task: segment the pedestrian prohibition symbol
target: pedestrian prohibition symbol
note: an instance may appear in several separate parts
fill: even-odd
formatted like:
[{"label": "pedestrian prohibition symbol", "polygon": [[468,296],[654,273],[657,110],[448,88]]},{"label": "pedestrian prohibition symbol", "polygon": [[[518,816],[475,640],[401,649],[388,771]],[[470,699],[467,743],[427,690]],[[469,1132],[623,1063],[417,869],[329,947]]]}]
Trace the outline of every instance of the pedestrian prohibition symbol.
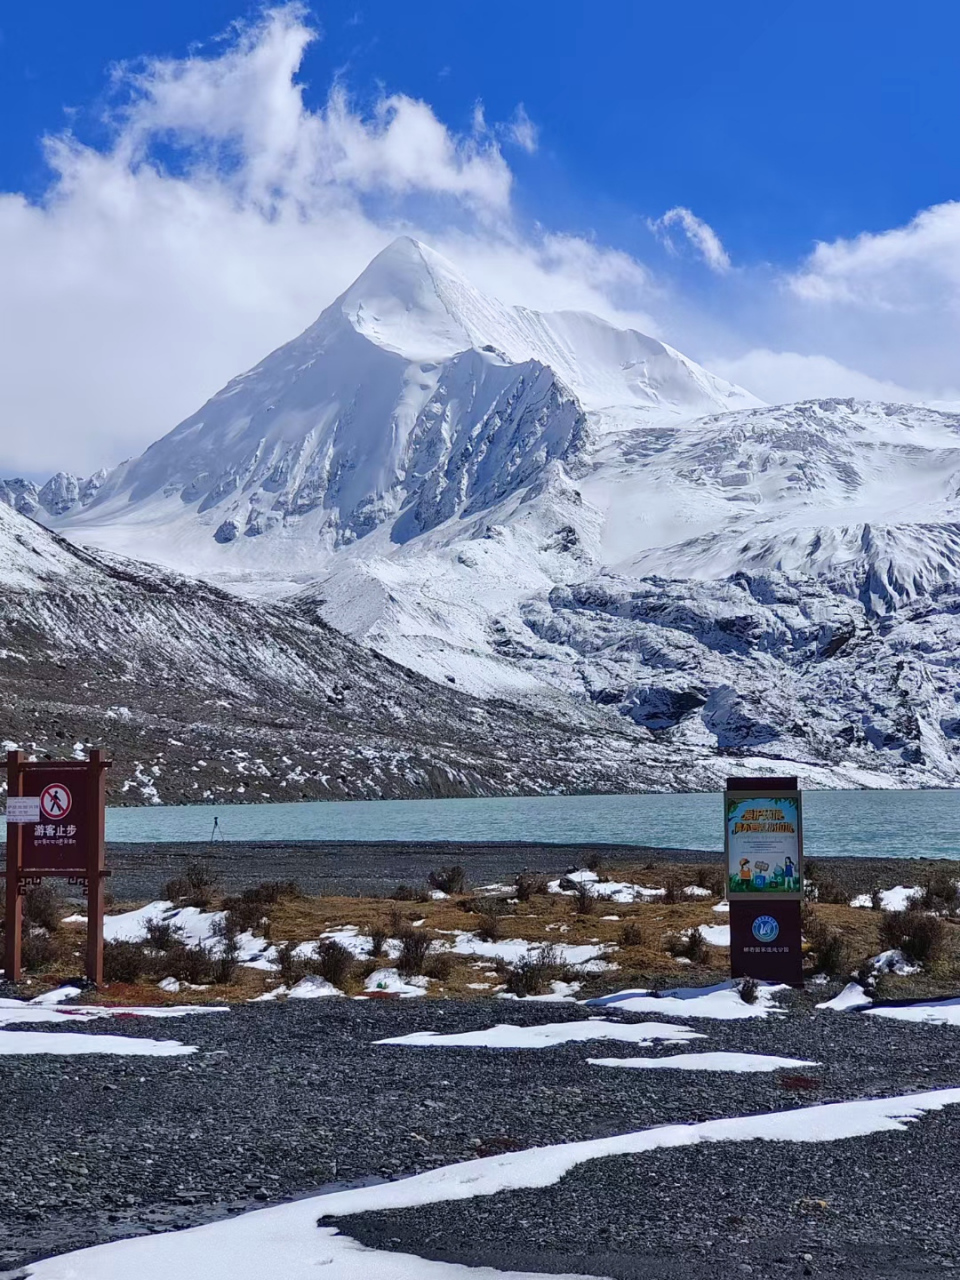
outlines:
[{"label": "pedestrian prohibition symbol", "polygon": [[68,814],[72,806],[72,798],[69,790],[63,783],[54,783],[46,786],[40,794],[40,808],[43,815],[49,820],[61,820]]}]

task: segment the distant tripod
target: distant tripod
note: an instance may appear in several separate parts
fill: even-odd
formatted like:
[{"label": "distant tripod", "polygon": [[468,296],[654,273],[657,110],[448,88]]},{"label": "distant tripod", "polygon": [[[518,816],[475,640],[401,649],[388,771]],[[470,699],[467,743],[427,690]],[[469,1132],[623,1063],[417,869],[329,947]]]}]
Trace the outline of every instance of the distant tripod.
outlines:
[{"label": "distant tripod", "polygon": [[223,841],[224,838],[219,823],[219,817],[215,815],[213,821],[213,825],[210,838],[212,843],[218,840]]}]

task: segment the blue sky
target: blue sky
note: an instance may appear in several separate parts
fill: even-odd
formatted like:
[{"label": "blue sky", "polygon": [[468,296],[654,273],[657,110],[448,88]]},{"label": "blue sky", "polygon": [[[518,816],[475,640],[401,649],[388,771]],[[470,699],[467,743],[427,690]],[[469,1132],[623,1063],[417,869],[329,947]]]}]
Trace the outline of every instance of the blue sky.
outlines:
[{"label": "blue sky", "polygon": [[[0,214],[10,253],[39,255],[33,274],[20,267],[26,298],[0,305],[0,331],[32,347],[13,361],[21,385],[0,406],[53,432],[65,408],[32,371],[85,327],[69,401],[87,426],[89,462],[147,442],[231,374],[311,318],[385,237],[411,228],[484,278],[480,283],[534,305],[590,305],[616,319],[646,327],[769,399],[844,393],[934,399],[954,396],[960,264],[959,6],[940,2],[904,8],[882,0],[649,4],[644,0],[327,3],[265,10],[233,0],[170,0],[151,6],[116,0],[54,1],[0,12]],[[163,355],[181,391],[143,387]],[[159,260],[179,251],[202,298]],[[256,186],[263,156],[271,155],[269,188]],[[290,228],[295,215],[313,234],[299,241]],[[138,297],[153,321],[131,324]],[[196,228],[203,222],[216,242],[205,248]],[[43,137],[60,138],[52,164]],[[178,98],[187,75],[192,106]]]},{"label": "blue sky", "polygon": [[[612,237],[634,250],[646,248],[645,219],[675,205],[689,206],[714,227],[737,260],[793,260],[820,241],[903,224],[922,208],[956,196],[960,159],[960,6],[934,2],[905,9],[886,0],[770,4],[769,0],[696,0],[676,6],[625,0],[506,3],[501,0],[404,0],[404,4],[332,2],[309,6],[323,38],[308,51],[302,70],[310,105],[319,105],[338,74],[361,100],[397,91],[425,99],[451,128],[466,128],[478,99],[492,119],[506,119],[520,101],[540,130],[539,154],[519,166],[520,200],[529,216]],[[70,118],[92,135],[109,64],[148,55],[180,57],[257,8],[230,0],[167,0],[161,5],[130,4],[125,0],[10,6],[0,24],[0,118],[4,120],[0,186],[37,193],[48,180],[38,141]]]}]

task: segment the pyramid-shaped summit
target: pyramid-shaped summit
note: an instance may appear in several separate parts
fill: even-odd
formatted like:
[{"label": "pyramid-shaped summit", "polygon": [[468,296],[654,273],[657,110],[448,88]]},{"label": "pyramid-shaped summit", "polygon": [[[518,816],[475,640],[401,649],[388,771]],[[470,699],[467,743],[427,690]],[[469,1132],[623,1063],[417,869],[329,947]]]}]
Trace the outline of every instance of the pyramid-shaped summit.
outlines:
[{"label": "pyramid-shaped summit", "polygon": [[674,422],[722,409],[757,403],[748,394],[713,377],[658,340],[582,312],[542,313],[505,304],[473,286],[449,261],[406,235],[390,243],[306,331],[233,381],[143,455],[111,472],[84,510],[78,505],[51,521],[101,545],[159,559],[179,567],[215,573],[241,564],[256,573],[282,566],[295,576],[316,574],[334,551],[385,526],[401,541],[464,511],[477,511],[536,479],[552,463],[567,461],[583,447],[591,413],[593,432],[663,419]]}]

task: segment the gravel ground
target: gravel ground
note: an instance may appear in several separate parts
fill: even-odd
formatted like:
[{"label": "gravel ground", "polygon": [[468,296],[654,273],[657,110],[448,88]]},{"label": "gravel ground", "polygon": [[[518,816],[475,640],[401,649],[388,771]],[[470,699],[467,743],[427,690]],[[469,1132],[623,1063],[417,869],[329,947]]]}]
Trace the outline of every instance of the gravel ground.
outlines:
[{"label": "gravel ground", "polygon": [[[793,1088],[781,1076],[620,1071],[588,1066],[589,1056],[631,1056],[633,1046],[608,1042],[523,1052],[370,1046],[377,1038],[419,1030],[467,1030],[505,1021],[526,1024],[583,1018],[579,1006],[441,1001],[368,1002],[340,1000],[235,1007],[229,1014],[68,1026],[70,1031],[176,1038],[201,1048],[190,1058],[0,1058],[4,1119],[0,1149],[0,1268],[15,1269],[34,1258],[126,1235],[170,1229],[343,1183],[396,1177],[498,1151],[604,1136],[657,1125],[960,1085],[960,1030],[812,1011],[813,994],[789,994],[785,1018],[731,1022],[689,1020],[709,1037],[691,1048],[764,1052],[820,1061],[813,1088]],[[574,1172],[554,1188],[345,1220],[338,1225],[367,1244],[478,1264],[673,1280],[752,1274],[763,1277],[845,1273],[864,1277],[930,1275],[960,1264],[955,1228],[960,1203],[955,1174],[960,1158],[960,1110],[926,1116],[907,1132],[825,1144],[720,1144],[595,1162]]]},{"label": "gravel ground", "polygon": [[[143,900],[160,895],[165,881],[181,871],[187,861],[201,859],[211,865],[226,890],[233,892],[264,879],[295,879],[308,893],[386,895],[399,883],[422,884],[431,870],[456,862],[464,866],[472,885],[508,881],[520,870],[559,873],[571,867],[584,866],[593,854],[600,857],[607,872],[614,874],[617,864],[722,863],[722,853],[637,846],[490,843],[236,842],[196,843],[116,844],[107,847],[107,865],[111,870],[110,891],[117,901]],[[960,863],[932,862],[926,859],[833,859],[816,859],[826,873],[854,894],[870,890],[875,885],[916,884],[933,866],[960,874]]]}]

